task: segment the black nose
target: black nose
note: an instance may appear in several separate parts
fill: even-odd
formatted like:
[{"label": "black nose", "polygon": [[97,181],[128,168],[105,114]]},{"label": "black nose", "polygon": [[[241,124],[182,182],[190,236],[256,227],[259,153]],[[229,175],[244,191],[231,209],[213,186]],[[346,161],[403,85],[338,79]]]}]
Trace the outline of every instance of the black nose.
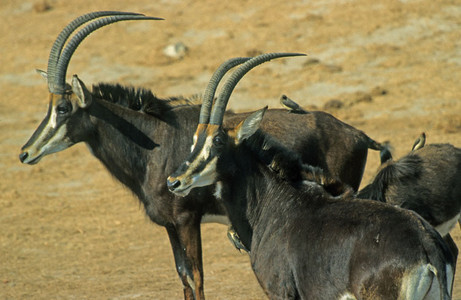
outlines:
[{"label": "black nose", "polygon": [[174,190],[175,189],[180,186],[180,181],[176,179],[177,180],[171,181],[169,178],[167,181],[167,185],[170,191]]},{"label": "black nose", "polygon": [[25,162],[23,161],[28,157],[28,153],[27,152],[23,152],[19,154],[19,158],[21,162]]}]

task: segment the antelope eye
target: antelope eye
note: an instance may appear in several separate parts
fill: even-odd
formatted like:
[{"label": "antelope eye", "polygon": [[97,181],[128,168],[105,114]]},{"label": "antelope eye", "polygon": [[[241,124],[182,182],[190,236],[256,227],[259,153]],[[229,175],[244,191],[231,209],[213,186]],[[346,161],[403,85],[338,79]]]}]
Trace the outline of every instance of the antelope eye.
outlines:
[{"label": "antelope eye", "polygon": [[214,136],[213,143],[216,146],[222,146],[223,144],[223,140],[220,136],[216,136],[215,138]]},{"label": "antelope eye", "polygon": [[56,108],[57,112],[60,114],[65,114],[69,112],[70,112],[70,108],[68,104],[66,103],[65,103],[58,105]]}]

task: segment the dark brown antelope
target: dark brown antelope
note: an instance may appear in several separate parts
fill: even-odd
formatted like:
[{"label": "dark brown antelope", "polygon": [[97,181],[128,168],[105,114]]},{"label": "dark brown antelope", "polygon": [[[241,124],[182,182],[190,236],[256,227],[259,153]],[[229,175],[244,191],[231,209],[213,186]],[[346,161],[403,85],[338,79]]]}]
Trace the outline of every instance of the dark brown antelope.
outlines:
[{"label": "dark brown antelope", "polygon": [[[117,12],[97,12],[82,16],[71,22],[60,34],[54,44],[50,53],[47,72],[40,73],[48,79],[49,101],[48,113],[27,143],[23,146],[19,157],[23,163],[36,164],[46,155],[63,150],[79,142],[86,143],[96,158],[100,160],[110,173],[133,192],[144,205],[146,213],[152,221],[166,228],[173,252],[177,271],[183,285],[185,299],[204,299],[200,223],[212,221],[228,222],[221,203],[215,201],[212,188],[197,189],[186,198],[178,197],[169,192],[165,183],[167,176],[173,172],[187,156],[190,151],[192,135],[200,113],[200,105],[178,105],[178,98],[158,99],[148,90],[121,86],[117,84],[95,84],[90,91],[75,74],[70,84],[66,83],[67,67],[76,48],[89,33],[104,25],[123,20],[157,19],[136,14]],[[261,126],[271,132],[289,147],[302,154],[306,162],[325,169],[357,189],[360,183],[369,147],[378,149],[379,145],[361,132],[322,112],[311,112],[301,115],[293,114],[285,110],[270,110],[266,113],[273,118]],[[225,65],[213,77],[217,84],[205,92],[204,97],[213,97],[222,72],[244,62],[248,58],[238,58]],[[98,17],[106,17],[95,21],[80,31],[64,46],[72,33],[80,26]],[[231,114],[230,122],[241,122],[247,115]],[[296,127],[291,120],[297,122]],[[328,135],[334,130],[334,135]]]},{"label": "dark brown antelope", "polygon": [[[320,111],[308,111],[304,113],[292,113],[292,110],[284,110],[271,109],[266,112],[266,116],[261,125],[263,130],[268,132],[285,146],[300,155],[303,163],[320,168],[330,177],[339,179],[350,186],[356,191],[358,190],[365,167],[368,149],[381,150],[382,146],[370,138],[363,132],[339,120],[330,114]],[[227,115],[223,126],[233,128],[250,114],[248,113],[233,115]]]},{"label": "dark brown antelope", "polygon": [[[259,129],[266,108],[253,113],[234,128],[226,130],[223,125],[224,112],[231,93],[238,81],[253,67],[273,58],[273,54],[266,54],[247,61],[232,74],[214,104],[211,112],[202,110],[199,124],[193,137],[193,148],[188,158],[167,180],[170,191],[182,196],[187,196],[193,188],[216,185],[215,196],[222,200],[227,209],[230,220],[244,243],[251,245],[250,252],[251,264],[261,286],[271,299],[450,299],[451,284],[453,276],[454,259],[438,233],[426,222],[413,212],[374,201],[332,197],[319,185],[314,182],[306,182],[302,188],[296,188],[268,167],[267,154],[273,151],[291,161],[294,154]],[[204,99],[203,107],[210,107],[213,99]]]},{"label": "dark brown antelope", "polygon": [[392,156],[385,145],[381,153],[388,152],[386,155],[381,154],[382,163],[372,182],[358,192],[357,197],[366,198],[388,203],[392,205],[415,211],[430,223],[443,237],[455,257],[458,255],[458,249],[456,244],[449,233],[457,223],[461,226],[461,183],[459,179],[461,175],[461,150],[449,144],[430,144],[425,147],[426,136],[423,132],[416,140],[410,153],[396,161],[392,160]]},{"label": "dark brown antelope", "polygon": [[454,257],[458,258],[458,248],[450,233],[457,221],[461,228],[460,214],[461,210],[461,185],[459,179],[461,175],[461,150],[449,144],[430,144],[425,147],[426,135],[424,131],[414,142],[411,152],[398,160],[394,161],[388,146],[384,145],[381,151],[381,165],[372,182],[357,193],[357,197],[370,199],[388,203],[396,206],[415,211],[433,226],[440,234],[447,244]]},{"label": "dark brown antelope", "polygon": [[383,163],[372,181],[358,193],[358,197],[376,200],[415,211],[437,229],[442,236],[447,235],[457,222],[460,223],[461,205],[461,150],[449,144],[434,144],[424,145],[425,135],[423,134],[416,140],[411,152],[395,162],[391,157]]}]

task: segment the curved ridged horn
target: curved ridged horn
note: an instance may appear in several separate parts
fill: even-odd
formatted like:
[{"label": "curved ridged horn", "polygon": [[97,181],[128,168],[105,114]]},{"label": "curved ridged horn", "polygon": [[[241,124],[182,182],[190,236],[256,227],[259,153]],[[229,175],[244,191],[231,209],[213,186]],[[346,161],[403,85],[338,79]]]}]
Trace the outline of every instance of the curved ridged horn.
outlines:
[{"label": "curved ridged horn", "polygon": [[82,29],[71,39],[62,52],[59,58],[57,66],[54,80],[51,84],[54,90],[53,92],[57,94],[63,94],[65,91],[65,78],[68,66],[71,58],[76,49],[86,36],[87,36],[94,31],[102,27],[116,22],[130,20],[163,20],[162,18],[150,17],[145,16],[141,15],[122,15],[118,16],[113,16],[107,17],[100,19],[94,21]]},{"label": "curved ridged horn", "polygon": [[305,56],[305,54],[297,53],[267,53],[255,57],[249,60],[242,65],[236,70],[232,74],[225,84],[212,109],[210,120],[210,124],[217,125],[221,125],[223,120],[225,110],[230,96],[232,92],[236,85],[243,76],[252,69],[257,66],[265,62],[269,61],[273,59],[282,57],[299,56]]},{"label": "curved ridged horn", "polygon": [[100,17],[114,15],[142,15],[138,13],[125,12],[111,11],[99,11],[97,12],[92,12],[78,17],[68,24],[60,33],[56,39],[51,49],[48,61],[47,74],[49,89],[51,93],[52,88],[51,85],[55,80],[56,69],[59,57],[62,49],[65,43],[69,37],[78,27],[87,22]]},{"label": "curved ridged horn", "polygon": [[230,69],[247,61],[251,58],[239,57],[236,58],[232,58],[221,64],[212,76],[205,91],[203,95],[203,99],[200,113],[199,122],[201,124],[206,124],[209,122],[211,109],[216,90],[219,83],[223,77]]}]

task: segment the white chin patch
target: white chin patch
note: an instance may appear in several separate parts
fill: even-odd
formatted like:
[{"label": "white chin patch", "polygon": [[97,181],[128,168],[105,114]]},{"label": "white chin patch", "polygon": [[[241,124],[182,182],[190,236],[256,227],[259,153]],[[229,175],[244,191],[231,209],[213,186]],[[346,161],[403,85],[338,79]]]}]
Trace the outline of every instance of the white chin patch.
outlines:
[{"label": "white chin patch", "polygon": [[192,186],[189,187],[183,190],[174,190],[176,191],[172,192],[178,196],[183,197],[187,196],[190,192],[192,188]]},{"label": "white chin patch", "polygon": [[24,162],[24,163],[32,165],[36,164],[41,160],[43,156],[41,156],[31,159],[28,157]]},{"label": "white chin patch", "polygon": [[30,164],[35,164],[39,162],[41,158],[47,155],[61,151],[67,149],[74,144],[66,137],[67,131],[66,125],[62,125],[48,141],[44,142],[42,138],[46,136],[46,132],[41,133],[41,135],[30,148],[29,153],[29,157],[23,162]]}]

